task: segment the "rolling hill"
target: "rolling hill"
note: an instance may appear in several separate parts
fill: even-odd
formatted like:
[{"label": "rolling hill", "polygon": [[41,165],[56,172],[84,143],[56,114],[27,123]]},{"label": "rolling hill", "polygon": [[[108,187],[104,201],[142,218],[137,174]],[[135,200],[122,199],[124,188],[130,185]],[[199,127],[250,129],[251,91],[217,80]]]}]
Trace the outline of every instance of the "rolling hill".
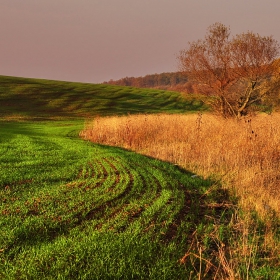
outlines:
[{"label": "rolling hill", "polygon": [[96,115],[113,115],[141,113],[157,113],[161,112],[176,113],[182,113],[188,111],[204,110],[207,108],[202,101],[193,97],[188,97],[184,96],[179,93],[160,90],[144,89],[109,85],[66,82],[45,80],[20,78],[0,76],[0,117],[5,118],[45,119],[64,118],[83,118]]}]

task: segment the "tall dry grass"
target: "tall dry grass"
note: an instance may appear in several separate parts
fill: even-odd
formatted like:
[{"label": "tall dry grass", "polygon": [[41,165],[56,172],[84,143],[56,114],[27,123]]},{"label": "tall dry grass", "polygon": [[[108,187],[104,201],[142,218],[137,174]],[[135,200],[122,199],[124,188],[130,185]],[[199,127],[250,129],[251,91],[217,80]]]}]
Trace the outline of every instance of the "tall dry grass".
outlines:
[{"label": "tall dry grass", "polygon": [[223,185],[229,188],[233,188],[239,198],[239,202],[242,207],[249,210],[255,209],[263,217],[267,216],[267,212],[274,211],[280,216],[280,125],[280,115],[259,115],[238,121],[233,119],[222,119],[209,114],[201,115],[173,115],[162,114],[158,115],[139,115],[115,117],[97,118],[92,122],[87,123],[85,130],[81,133],[83,137],[94,142],[127,148],[138,152],[147,155],[177,164],[193,172],[205,177],[214,176],[222,181]]}]

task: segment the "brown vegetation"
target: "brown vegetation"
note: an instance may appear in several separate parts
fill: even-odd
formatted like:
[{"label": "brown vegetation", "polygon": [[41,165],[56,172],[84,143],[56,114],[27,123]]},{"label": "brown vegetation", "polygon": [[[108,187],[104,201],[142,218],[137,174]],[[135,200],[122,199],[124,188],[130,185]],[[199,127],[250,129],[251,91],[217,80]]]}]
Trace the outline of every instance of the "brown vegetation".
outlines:
[{"label": "brown vegetation", "polygon": [[219,22],[210,26],[204,40],[200,40],[190,43],[188,48],[181,51],[178,57],[181,70],[185,72],[188,77],[199,85],[201,93],[209,94],[216,97],[213,107],[224,117],[233,116],[240,118],[243,115],[247,114],[252,105],[262,101],[265,96],[270,94],[277,89],[279,76],[279,60],[277,60],[279,53],[279,45],[277,41],[270,36],[266,37],[252,32],[243,33],[230,38],[230,29]]},{"label": "brown vegetation", "polygon": [[123,86],[127,86],[143,88],[152,88],[174,90],[181,88],[184,88],[185,85],[188,81],[188,77],[182,73],[180,72],[170,72],[168,73],[152,74],[144,76],[145,77],[127,77],[117,80],[111,80],[107,82],[104,82],[104,84],[109,84]]}]

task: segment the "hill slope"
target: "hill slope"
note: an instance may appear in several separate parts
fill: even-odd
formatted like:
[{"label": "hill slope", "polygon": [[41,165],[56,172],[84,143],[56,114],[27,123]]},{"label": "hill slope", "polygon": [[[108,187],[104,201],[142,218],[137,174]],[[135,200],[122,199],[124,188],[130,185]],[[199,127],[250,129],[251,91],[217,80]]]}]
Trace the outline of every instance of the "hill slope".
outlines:
[{"label": "hill slope", "polygon": [[179,113],[186,111],[201,110],[205,109],[202,102],[189,97],[188,99],[179,93],[159,90],[143,89],[108,85],[79,83],[56,81],[0,76],[0,117],[29,118],[84,117],[99,115],[111,115],[133,113],[156,113],[160,112]]}]

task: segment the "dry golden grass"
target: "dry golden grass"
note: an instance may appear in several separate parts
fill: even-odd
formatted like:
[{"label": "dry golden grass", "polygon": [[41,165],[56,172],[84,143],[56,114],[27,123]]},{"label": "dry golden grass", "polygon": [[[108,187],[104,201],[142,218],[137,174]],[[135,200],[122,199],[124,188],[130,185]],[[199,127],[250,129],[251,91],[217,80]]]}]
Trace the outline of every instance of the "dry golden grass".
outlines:
[{"label": "dry golden grass", "polygon": [[239,121],[231,119],[227,120],[208,114],[202,115],[173,115],[161,114],[159,115],[139,115],[115,117],[97,118],[92,122],[87,123],[85,129],[81,134],[85,138],[98,143],[123,147],[147,155],[177,164],[191,171],[204,177],[213,176],[222,182],[225,187],[235,191],[239,199],[240,206],[244,209],[250,210],[255,209],[264,219],[270,211],[280,216],[280,194],[279,190],[280,178],[279,168],[280,164],[280,115],[260,115],[245,118]]}]

